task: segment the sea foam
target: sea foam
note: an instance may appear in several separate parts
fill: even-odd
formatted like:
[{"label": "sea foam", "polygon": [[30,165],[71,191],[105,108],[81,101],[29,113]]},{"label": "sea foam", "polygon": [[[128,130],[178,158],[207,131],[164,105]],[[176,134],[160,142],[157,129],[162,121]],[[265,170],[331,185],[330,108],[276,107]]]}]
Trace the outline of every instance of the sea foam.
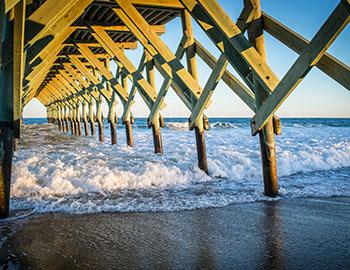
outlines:
[{"label": "sea foam", "polygon": [[[234,203],[258,201],[267,199],[262,193],[263,189],[261,164],[258,138],[249,136],[249,127],[234,127],[230,129],[214,129],[206,132],[207,149],[209,168],[209,176],[197,168],[196,152],[194,134],[183,127],[188,123],[173,123],[177,130],[163,129],[164,155],[153,155],[153,149],[151,131],[147,129],[134,129],[135,148],[126,146],[124,133],[118,132],[118,146],[110,146],[107,136],[105,143],[99,143],[96,137],[77,137],[59,132],[54,125],[35,125],[25,127],[20,148],[14,158],[11,203],[13,209],[33,209],[38,212],[61,211],[72,213],[85,213],[107,211],[170,211],[223,206]],[[280,192],[283,197],[330,196],[350,196],[350,147],[349,128],[332,129],[324,126],[316,128],[301,127],[297,129],[287,126],[282,137],[277,138],[278,172],[280,179]]]}]

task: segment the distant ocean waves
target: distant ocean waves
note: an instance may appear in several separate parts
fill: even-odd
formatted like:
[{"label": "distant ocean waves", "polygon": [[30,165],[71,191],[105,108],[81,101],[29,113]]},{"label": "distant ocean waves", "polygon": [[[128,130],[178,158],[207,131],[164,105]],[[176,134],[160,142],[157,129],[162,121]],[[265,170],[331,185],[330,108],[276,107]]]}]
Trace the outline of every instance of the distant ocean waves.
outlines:
[{"label": "distant ocean waves", "polygon": [[[350,127],[350,118],[283,118],[282,121],[282,125],[286,127],[308,127],[312,128],[317,127]],[[210,128],[216,129],[225,128],[250,128],[250,118],[209,118]],[[188,118],[165,118],[165,128],[176,130],[188,130]],[[27,118],[23,121],[28,125],[33,124],[42,124],[47,123],[46,118]],[[147,118],[136,118],[135,121],[134,128],[148,128],[147,122]],[[107,126],[108,122],[105,119],[105,125]],[[123,125],[119,124],[119,128],[123,127]]]}]

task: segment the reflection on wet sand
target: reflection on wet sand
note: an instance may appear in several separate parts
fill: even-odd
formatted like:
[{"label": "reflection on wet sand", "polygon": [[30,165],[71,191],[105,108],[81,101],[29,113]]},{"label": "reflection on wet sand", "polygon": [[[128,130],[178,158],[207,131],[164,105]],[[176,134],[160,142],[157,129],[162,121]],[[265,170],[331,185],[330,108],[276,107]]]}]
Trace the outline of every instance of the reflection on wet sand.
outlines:
[{"label": "reflection on wet sand", "polygon": [[262,225],[266,230],[264,234],[265,241],[264,256],[263,268],[271,270],[278,269],[285,269],[284,256],[283,230],[282,217],[279,211],[279,201],[276,201],[269,203],[264,206],[264,220]]},{"label": "reflection on wet sand", "polygon": [[[162,213],[106,213],[86,215],[49,214],[37,215],[25,219],[0,224],[0,229],[3,241],[0,251],[0,259],[4,269],[176,269],[270,269],[301,268],[307,263],[309,269],[316,268],[331,268],[336,259],[338,269],[345,269],[349,264],[350,253],[344,242],[349,242],[350,229],[346,222],[350,217],[349,211],[344,211],[350,206],[350,198],[344,198],[341,203],[335,204],[333,199],[322,201],[307,199],[289,200],[232,205],[227,207],[189,211]],[[337,251],[326,256],[319,256],[323,250],[318,248],[322,242],[322,248],[328,248]],[[331,241],[323,232],[336,230],[337,234],[330,234]],[[333,216],[331,223],[329,219],[330,212]],[[304,239],[312,239],[312,243],[308,242]]]}]

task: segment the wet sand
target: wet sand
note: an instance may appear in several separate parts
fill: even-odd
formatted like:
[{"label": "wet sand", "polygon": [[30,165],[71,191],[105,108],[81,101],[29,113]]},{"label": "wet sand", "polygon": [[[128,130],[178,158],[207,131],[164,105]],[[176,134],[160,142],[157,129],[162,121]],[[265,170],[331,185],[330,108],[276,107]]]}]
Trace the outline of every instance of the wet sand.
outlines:
[{"label": "wet sand", "polygon": [[227,207],[188,211],[161,213],[109,213],[78,215],[55,213],[36,215],[24,219],[4,222],[0,222],[2,245],[0,249],[0,264],[5,269],[350,269],[350,198],[329,198],[311,199],[282,200],[273,202],[261,202],[231,205]]}]

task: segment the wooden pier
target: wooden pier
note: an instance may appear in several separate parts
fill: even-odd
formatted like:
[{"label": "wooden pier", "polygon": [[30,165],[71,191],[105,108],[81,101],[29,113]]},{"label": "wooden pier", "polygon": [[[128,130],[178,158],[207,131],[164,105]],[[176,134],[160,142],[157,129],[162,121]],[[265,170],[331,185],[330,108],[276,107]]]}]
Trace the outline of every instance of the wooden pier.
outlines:
[{"label": "wooden pier", "polygon": [[[164,153],[161,132],[164,122],[161,111],[166,105],[164,99],[170,88],[174,91],[191,113],[188,126],[195,134],[199,168],[208,173],[208,166],[205,141],[205,131],[209,127],[205,109],[209,106],[212,94],[220,80],[224,81],[228,86],[255,114],[251,121],[252,136],[259,134],[264,184],[264,193],[268,196],[278,196],[278,184],[275,139],[281,132],[281,123],[275,112],[314,66],[318,68],[346,89],[350,91],[350,67],[326,52],[329,47],[350,21],[350,0],[340,0],[334,10],[311,40],[306,39],[261,10],[259,0],[245,0],[240,16],[236,19],[230,18],[217,0],[0,0],[0,217],[8,217],[9,210],[12,158],[15,144],[20,138],[23,107],[35,97],[46,107],[48,121],[57,125],[60,130],[78,136],[95,135],[97,126],[99,140],[104,142],[103,125],[104,116],[109,122],[111,133],[111,144],[117,144],[117,124],[125,125],[128,146],[133,146],[132,129],[133,119],[132,110],[137,91],[149,109],[148,126],[152,131],[154,144],[154,153]],[[279,79],[267,63],[264,41],[265,31],[300,55],[283,78]],[[177,17],[181,17],[181,28],[183,33],[175,53],[171,51],[165,41],[159,37],[166,32],[166,24]],[[218,60],[194,36],[192,23],[197,23],[221,53]],[[201,58],[212,70],[203,89],[200,85],[196,58]],[[144,51],[137,67],[127,57],[124,50],[133,50],[142,45]],[[164,79],[162,85],[156,85],[155,72],[159,72]],[[119,105],[123,105],[123,113],[119,121],[115,110]],[[103,116],[101,106],[104,101],[108,106],[108,115]],[[226,68],[232,66],[239,76],[241,81]],[[111,61],[118,67],[114,75],[111,69]],[[186,56],[187,67],[180,61]]]}]

